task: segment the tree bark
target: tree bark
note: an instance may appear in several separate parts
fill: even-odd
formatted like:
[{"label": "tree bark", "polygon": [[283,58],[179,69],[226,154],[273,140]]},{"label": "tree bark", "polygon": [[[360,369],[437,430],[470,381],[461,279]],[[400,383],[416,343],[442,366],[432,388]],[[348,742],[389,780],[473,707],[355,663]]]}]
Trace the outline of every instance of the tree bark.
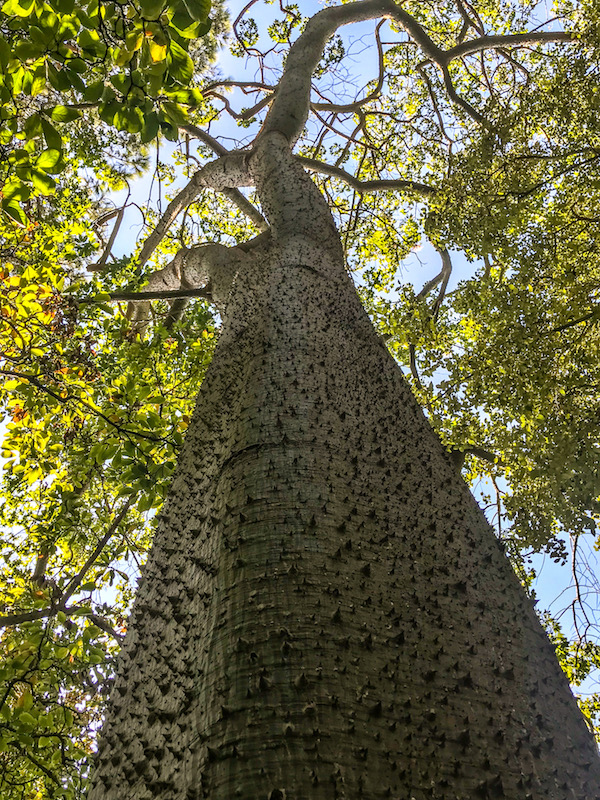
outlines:
[{"label": "tree bark", "polygon": [[101,740],[90,800],[277,800],[385,798],[455,800],[498,797],[510,800],[590,800],[598,795],[600,768],[596,746],[583,721],[550,644],[493,533],[427,421],[363,309],[345,269],[332,219],[319,193],[275,133],[256,150],[248,163],[273,230],[252,248],[234,248],[229,261],[218,247],[209,268],[213,296],[222,299],[223,332],[203,387],[135,603]]}]

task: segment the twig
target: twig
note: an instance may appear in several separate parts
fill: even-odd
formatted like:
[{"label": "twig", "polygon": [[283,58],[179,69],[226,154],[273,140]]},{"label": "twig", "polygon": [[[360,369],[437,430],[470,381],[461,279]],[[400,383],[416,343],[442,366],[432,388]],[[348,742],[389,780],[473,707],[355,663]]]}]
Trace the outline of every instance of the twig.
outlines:
[{"label": "twig", "polygon": [[[579,543],[579,535],[571,536],[572,548],[571,569],[574,582],[576,595],[571,605],[573,617],[574,625],[580,643],[584,640],[587,631],[592,625],[583,604],[578,573],[577,575],[576,564],[577,551]],[[580,633],[576,610],[576,604],[577,604],[587,624],[585,633],[583,635]]]},{"label": "twig", "polygon": [[133,498],[129,497],[122,508],[113,520],[106,533],[98,543],[78,573],[68,583],[61,596],[60,605],[65,605],[70,598],[77,590],[87,572],[94,563],[104,548],[119,526],[133,502]]},{"label": "twig", "polygon": [[338,113],[351,113],[356,111],[362,106],[379,97],[383,86],[384,78],[384,53],[380,35],[380,29],[386,20],[381,20],[377,25],[375,31],[375,35],[378,52],[378,58],[379,70],[377,83],[373,90],[365,97],[352,103],[339,105],[331,103],[312,103],[311,108],[317,110],[326,110]]}]

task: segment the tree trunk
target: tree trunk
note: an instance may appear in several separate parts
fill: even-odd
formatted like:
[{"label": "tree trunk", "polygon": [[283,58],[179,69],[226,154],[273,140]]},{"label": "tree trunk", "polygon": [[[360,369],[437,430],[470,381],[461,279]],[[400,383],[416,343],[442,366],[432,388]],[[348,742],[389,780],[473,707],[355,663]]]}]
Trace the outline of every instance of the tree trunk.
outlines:
[{"label": "tree trunk", "polygon": [[[596,747],[579,712],[549,642],[490,527],[424,417],[397,367],[366,316],[340,258],[325,234],[290,228],[294,202],[299,219],[305,212],[291,182],[279,179],[289,199],[288,219],[231,280],[221,275],[221,295],[228,294],[221,338],[200,395],[171,492],[138,593],[101,742],[90,800],[233,800],[431,799],[590,800],[598,796],[600,769]],[[262,187],[262,202],[271,218],[268,192]]]}]

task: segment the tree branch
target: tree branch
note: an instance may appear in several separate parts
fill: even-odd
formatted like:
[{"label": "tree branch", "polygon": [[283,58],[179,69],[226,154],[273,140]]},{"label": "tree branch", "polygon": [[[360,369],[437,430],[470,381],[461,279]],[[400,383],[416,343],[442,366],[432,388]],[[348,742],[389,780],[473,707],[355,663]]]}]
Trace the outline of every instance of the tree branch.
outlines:
[{"label": "tree branch", "polygon": [[472,105],[458,94],[455,89],[447,66],[444,63],[441,67],[443,78],[447,93],[452,102],[459,106],[473,119],[480,124],[485,124],[485,120],[483,116],[476,111]]},{"label": "tree branch", "polygon": [[[110,294],[110,301],[145,302],[155,300],[167,300],[183,298],[201,298],[212,299],[210,286],[200,288],[167,290],[147,291],[136,292],[132,291],[118,292]],[[92,300],[90,301],[80,301],[83,302],[96,302]]]},{"label": "tree branch", "polygon": [[133,501],[130,496],[124,504],[122,508],[116,516],[106,532],[100,540],[78,573],[69,581],[62,594],[59,605],[64,606],[80,586],[86,573],[93,565],[110,539],[113,535],[124,518]]},{"label": "tree branch", "polygon": [[352,103],[343,105],[339,105],[331,103],[312,103],[311,108],[317,110],[325,110],[337,113],[350,113],[354,112],[359,108],[380,96],[384,80],[384,53],[380,35],[380,29],[386,20],[381,20],[376,27],[375,31],[375,35],[378,52],[378,78],[377,83],[373,90],[365,97]]},{"label": "tree branch", "polygon": [[127,197],[122,207],[116,212],[116,219],[107,244],[99,260],[93,264],[88,266],[88,271],[99,271],[106,263],[112,251],[113,246],[123,220],[125,211],[127,206],[127,202],[131,193],[129,191]]},{"label": "tree branch", "polygon": [[456,58],[460,58],[482,50],[513,47],[520,47],[534,44],[547,43],[571,43],[577,41],[577,35],[572,32],[564,32],[536,32],[517,34],[495,35],[482,36],[476,39],[459,43],[443,53],[442,63],[446,65]]},{"label": "tree branch", "polygon": [[[38,609],[27,612],[10,614],[0,617],[0,628],[55,616],[61,611],[68,615],[77,610],[77,606],[68,607],[67,603],[80,586],[87,572],[94,564],[104,548],[123,520],[133,501],[130,497],[116,516],[106,532],[100,540],[79,571],[67,584],[57,603],[46,609]],[[121,642],[123,637],[116,633],[107,621],[95,614],[88,614],[88,618],[100,628]]]},{"label": "tree branch", "polygon": [[341,179],[357,192],[361,194],[378,191],[401,189],[428,196],[434,195],[437,191],[434,187],[415,181],[403,179],[382,179],[366,181],[359,180],[349,173],[339,167],[306,157],[296,156],[297,160],[307,169]]},{"label": "tree branch", "polygon": [[433,319],[436,321],[445,296],[449,280],[452,270],[452,264],[448,250],[444,247],[442,250],[438,250],[442,260],[442,269],[440,273],[441,279],[441,286],[433,307]]}]

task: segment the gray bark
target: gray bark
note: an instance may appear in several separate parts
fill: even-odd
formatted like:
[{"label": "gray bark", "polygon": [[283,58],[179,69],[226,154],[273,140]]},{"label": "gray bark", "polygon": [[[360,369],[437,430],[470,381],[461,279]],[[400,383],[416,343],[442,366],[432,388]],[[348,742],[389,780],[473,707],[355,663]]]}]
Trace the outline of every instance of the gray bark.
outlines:
[{"label": "gray bark", "polygon": [[458,800],[501,797],[510,800],[591,800],[599,795],[600,767],[596,746],[582,719],[551,646],[496,539],[363,310],[345,268],[332,221],[320,194],[290,155],[284,137],[270,133],[247,161],[273,231],[227,256],[225,248],[205,248],[191,259],[200,274],[204,268],[222,307],[223,331],[199,398],[175,478],[137,596],[100,745],[90,800],[372,799]]}]

